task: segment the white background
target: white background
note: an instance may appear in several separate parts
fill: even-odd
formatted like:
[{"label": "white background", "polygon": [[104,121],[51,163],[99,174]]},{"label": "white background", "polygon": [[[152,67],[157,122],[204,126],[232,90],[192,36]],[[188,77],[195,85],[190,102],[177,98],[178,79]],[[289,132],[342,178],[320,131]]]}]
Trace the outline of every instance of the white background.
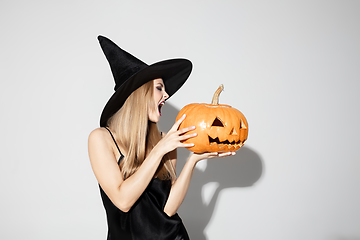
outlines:
[{"label": "white background", "polygon": [[[210,102],[214,91],[222,83],[226,86],[219,102],[232,105],[244,113],[250,125],[249,139],[236,156],[226,159],[205,161],[196,169],[191,187],[185,200],[179,211],[192,239],[208,240],[229,239],[360,240],[360,165],[359,160],[360,110],[360,1],[188,1],[14,1],[0,2],[0,99],[1,124],[0,201],[0,239],[60,239],[106,239],[106,221],[96,180],[90,166],[87,153],[87,137],[91,130],[98,127],[99,117],[103,107],[113,91],[114,85],[110,69],[97,41],[97,34],[105,35],[148,64],[165,59],[180,57],[189,58],[194,64],[193,73],[183,88],[168,101],[160,127],[166,132],[174,121],[178,111],[186,104],[194,102]],[[189,153],[186,149],[179,151],[179,171]]]}]

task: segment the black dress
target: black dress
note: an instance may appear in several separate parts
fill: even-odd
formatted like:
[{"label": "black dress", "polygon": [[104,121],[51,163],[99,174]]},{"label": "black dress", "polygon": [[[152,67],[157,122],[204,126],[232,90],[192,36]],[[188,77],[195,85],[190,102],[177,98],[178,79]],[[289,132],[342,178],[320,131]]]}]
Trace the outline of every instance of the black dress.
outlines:
[{"label": "black dress", "polygon": [[[161,180],[157,178],[153,178],[150,182],[146,189],[137,201],[128,212],[123,212],[114,205],[100,186],[100,191],[104,207],[106,211],[108,227],[108,233],[107,240],[189,240],[189,237],[180,217],[176,214],[171,217],[168,216],[163,210],[169,195],[171,187],[171,180]],[[121,153],[109,129],[107,129],[111,135],[121,155],[119,162],[125,157]]]}]

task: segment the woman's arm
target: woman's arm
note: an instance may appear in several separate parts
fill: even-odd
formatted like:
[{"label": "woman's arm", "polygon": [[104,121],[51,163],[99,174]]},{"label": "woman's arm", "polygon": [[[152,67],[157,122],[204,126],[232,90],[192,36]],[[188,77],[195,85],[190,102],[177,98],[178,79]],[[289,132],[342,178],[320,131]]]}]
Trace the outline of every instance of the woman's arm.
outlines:
[{"label": "woman's arm", "polygon": [[194,153],[190,156],[182,170],[180,175],[172,186],[167,202],[164,208],[164,212],[169,216],[171,216],[175,214],[182,203],[186,195],[187,191],[189,187],[193,172],[197,162],[201,160],[219,157],[224,157],[228,156],[235,155],[235,152],[220,153],[214,152],[216,153],[210,153],[196,154]]},{"label": "woman's arm", "polygon": [[137,200],[146,188],[154,175],[162,158],[163,154],[159,149],[153,149],[147,157],[139,169],[131,176],[124,181],[123,175],[117,163],[112,145],[114,144],[108,132],[104,129],[99,128],[92,132],[89,137],[89,155],[91,164],[95,175],[101,187],[113,203],[121,210],[125,212],[129,211],[132,206]]},{"label": "woman's arm", "polygon": [[125,212],[129,211],[132,206],[138,199],[144,191],[153,177],[158,167],[163,156],[167,153],[179,147],[190,147],[194,145],[190,144],[185,144],[180,141],[193,137],[192,134],[184,135],[183,134],[193,129],[192,127],[177,130],[180,123],[184,120],[185,116],[176,122],[169,132],[153,149],[145,159],[140,167],[135,173],[125,180],[120,170],[114,155],[113,142],[106,129],[100,128],[96,129],[90,134],[88,144],[90,162],[97,180],[104,191],[113,203],[121,210]]}]

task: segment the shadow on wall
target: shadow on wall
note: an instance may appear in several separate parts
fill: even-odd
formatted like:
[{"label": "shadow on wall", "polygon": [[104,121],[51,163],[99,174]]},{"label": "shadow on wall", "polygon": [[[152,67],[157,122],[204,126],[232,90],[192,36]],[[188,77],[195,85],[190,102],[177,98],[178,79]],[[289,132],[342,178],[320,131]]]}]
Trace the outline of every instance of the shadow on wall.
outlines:
[{"label": "shadow on wall", "polygon": [[[183,220],[191,239],[206,240],[204,231],[212,217],[219,194],[221,190],[229,188],[239,188],[252,186],[261,177],[263,169],[262,161],[258,154],[249,148],[245,146],[238,150],[236,155],[222,159],[213,159],[207,160],[206,168],[204,172],[196,168],[185,200],[179,210],[179,214]],[[179,110],[168,103],[164,106],[162,116],[159,125],[159,129],[165,133],[171,128],[174,123]],[[203,202],[202,193],[202,189],[206,184],[215,182],[217,186],[208,204]],[[190,153],[187,149],[179,148],[178,153],[177,173],[180,173]]]}]

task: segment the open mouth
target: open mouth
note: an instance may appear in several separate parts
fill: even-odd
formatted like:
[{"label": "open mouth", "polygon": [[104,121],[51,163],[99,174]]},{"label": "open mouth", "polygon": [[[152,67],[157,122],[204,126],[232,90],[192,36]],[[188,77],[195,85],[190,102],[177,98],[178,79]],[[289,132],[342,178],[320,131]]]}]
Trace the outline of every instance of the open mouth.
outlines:
[{"label": "open mouth", "polygon": [[234,142],[236,141],[229,142],[228,140],[222,141],[220,141],[218,137],[214,138],[212,138],[209,136],[208,135],[209,141],[209,146],[216,145],[220,148],[224,148],[226,146],[228,149],[241,147],[243,146],[245,141],[239,141],[241,140]]},{"label": "open mouth", "polygon": [[161,110],[162,106],[166,103],[163,101],[159,103],[161,104],[158,105],[158,110],[160,117],[161,115]]},{"label": "open mouth", "polygon": [[220,144],[233,145],[240,144],[241,142],[240,140],[236,142],[235,141],[229,142],[228,140],[222,141],[221,142],[217,136],[215,139],[214,139],[209,136],[208,135],[209,141],[209,143],[212,144],[217,143],[215,144]]}]

